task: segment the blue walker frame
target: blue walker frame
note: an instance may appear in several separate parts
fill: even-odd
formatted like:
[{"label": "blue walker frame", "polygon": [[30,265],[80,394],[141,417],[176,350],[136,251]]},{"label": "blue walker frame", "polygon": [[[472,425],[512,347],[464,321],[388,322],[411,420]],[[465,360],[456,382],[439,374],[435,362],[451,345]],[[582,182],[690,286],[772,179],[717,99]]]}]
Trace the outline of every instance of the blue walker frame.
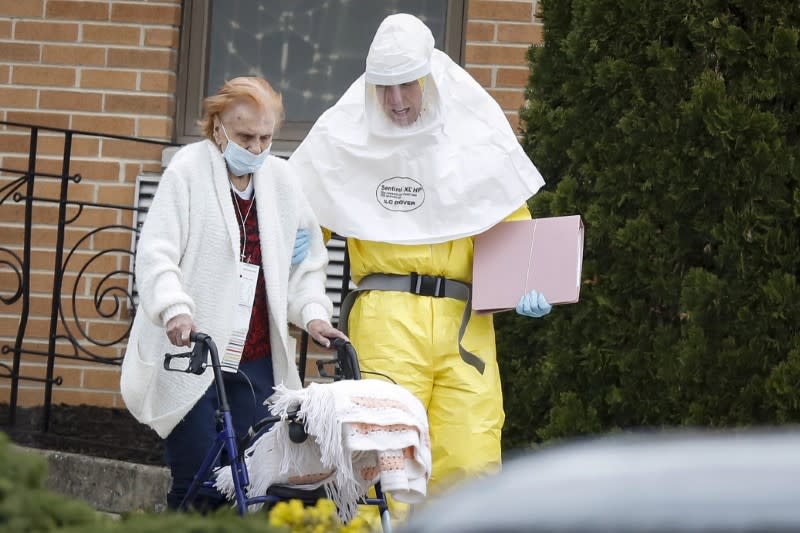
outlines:
[{"label": "blue walker frame", "polygon": [[[235,433],[232,416],[225,389],[220,361],[216,345],[210,336],[204,333],[193,332],[190,339],[196,344],[191,352],[176,354],[165,354],[164,368],[169,371],[176,371],[201,375],[210,365],[214,373],[214,383],[217,390],[218,404],[216,416],[218,432],[214,443],[208,452],[179,507],[179,511],[186,511],[197,495],[201,487],[213,488],[214,482],[208,479],[221,457],[224,449],[230,459],[237,511],[243,517],[251,505],[264,504],[269,508],[278,502],[298,499],[312,506],[319,498],[326,498],[324,490],[302,490],[283,485],[269,487],[266,495],[250,496],[246,493],[250,482],[243,452],[255,439],[263,428],[281,420],[281,416],[271,416],[262,419],[248,429],[248,434],[239,441]],[[335,379],[362,379],[354,349],[349,342],[336,338],[331,343],[337,352],[336,365],[337,373],[331,376],[322,373],[322,362],[318,362],[322,375]],[[376,498],[366,497],[360,503],[379,507],[382,528],[385,533],[391,533],[391,523],[387,501],[378,481],[374,486]],[[301,423],[296,421],[297,410],[288,413],[290,439],[295,442],[303,442],[307,436]],[[189,365],[185,368],[171,368],[170,363],[175,358],[189,358]],[[206,363],[210,356],[211,364]]]}]

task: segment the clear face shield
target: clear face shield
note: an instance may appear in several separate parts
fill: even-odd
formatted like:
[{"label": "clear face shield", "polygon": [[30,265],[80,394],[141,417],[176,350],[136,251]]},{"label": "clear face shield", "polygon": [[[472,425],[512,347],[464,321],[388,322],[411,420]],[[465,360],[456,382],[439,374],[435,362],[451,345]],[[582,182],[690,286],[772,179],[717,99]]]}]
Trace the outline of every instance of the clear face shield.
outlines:
[{"label": "clear face shield", "polygon": [[438,93],[432,77],[428,75],[393,85],[383,85],[365,82],[365,94],[366,116],[371,134],[387,137],[404,137],[425,131],[436,125],[440,112]]}]

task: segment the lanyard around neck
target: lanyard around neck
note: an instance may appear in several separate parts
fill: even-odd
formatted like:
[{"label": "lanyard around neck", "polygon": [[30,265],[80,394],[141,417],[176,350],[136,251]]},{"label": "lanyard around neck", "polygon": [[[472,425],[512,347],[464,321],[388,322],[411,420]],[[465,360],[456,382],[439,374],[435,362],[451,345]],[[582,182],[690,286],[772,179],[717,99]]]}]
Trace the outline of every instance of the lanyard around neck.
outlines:
[{"label": "lanyard around neck", "polygon": [[241,239],[240,258],[242,262],[249,262],[249,257],[245,257],[245,247],[247,242],[246,227],[246,223],[249,217],[255,203],[255,196],[250,200],[250,204],[245,215],[243,216],[237,199],[234,194],[233,202],[237,213],[242,232]]}]

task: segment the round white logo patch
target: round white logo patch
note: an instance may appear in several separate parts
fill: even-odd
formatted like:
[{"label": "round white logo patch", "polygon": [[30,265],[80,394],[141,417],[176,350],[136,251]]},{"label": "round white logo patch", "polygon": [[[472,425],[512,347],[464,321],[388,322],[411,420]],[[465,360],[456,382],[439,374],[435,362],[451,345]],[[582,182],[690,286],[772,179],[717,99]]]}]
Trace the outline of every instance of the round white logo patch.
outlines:
[{"label": "round white logo patch", "polygon": [[424,203],[425,195],[424,190],[421,184],[413,179],[408,177],[392,177],[380,183],[376,191],[376,196],[379,203],[385,208],[392,211],[411,211],[419,207]]}]

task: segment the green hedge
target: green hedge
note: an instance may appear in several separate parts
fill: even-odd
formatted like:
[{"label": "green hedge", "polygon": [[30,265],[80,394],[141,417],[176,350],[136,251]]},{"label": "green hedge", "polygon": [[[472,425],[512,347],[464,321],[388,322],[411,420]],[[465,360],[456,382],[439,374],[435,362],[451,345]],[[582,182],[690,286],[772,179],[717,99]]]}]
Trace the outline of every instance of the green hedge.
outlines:
[{"label": "green hedge", "polygon": [[508,449],[569,436],[633,428],[690,425],[719,427],[797,422],[800,418],[800,295],[798,280],[800,257],[800,3],[781,0],[544,0],[545,45],[528,51],[532,72],[523,111],[524,147],[543,174],[548,185],[530,201],[534,216],[582,214],[586,227],[581,303],[557,308],[544,320],[528,320],[509,313],[497,318],[498,340],[508,416],[503,442]]},{"label": "green hedge", "polygon": [[46,460],[42,457],[20,451],[12,447],[8,438],[4,433],[0,433],[0,531],[34,533],[55,531],[64,528],[88,528],[98,523],[100,516],[86,504],[57,496],[45,489],[46,469]]},{"label": "green hedge", "polygon": [[226,508],[209,515],[166,513],[154,514],[137,512],[118,517],[97,512],[85,503],[54,494],[45,488],[47,471],[44,457],[13,447],[5,434],[0,431],[0,532],[17,533],[211,533],[296,533],[315,532],[366,533],[379,530],[380,524],[377,514],[357,517],[346,526],[342,526],[335,517],[335,506],[331,501],[321,500],[315,507],[305,508],[297,501],[279,503],[268,515],[264,512],[254,513],[241,517],[232,509]]}]

